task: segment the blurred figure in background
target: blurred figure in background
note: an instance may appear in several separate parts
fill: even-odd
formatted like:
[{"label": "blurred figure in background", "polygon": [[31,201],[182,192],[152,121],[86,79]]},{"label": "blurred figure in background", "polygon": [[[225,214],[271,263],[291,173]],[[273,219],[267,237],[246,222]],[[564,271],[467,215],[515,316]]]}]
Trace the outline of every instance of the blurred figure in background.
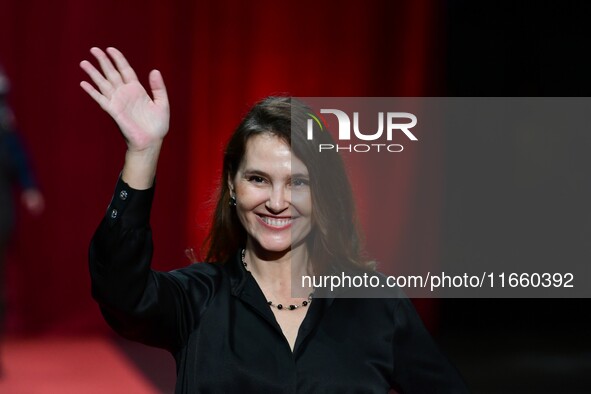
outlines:
[{"label": "blurred figure in background", "polygon": [[[7,102],[7,97],[10,87],[9,80],[0,66],[0,335],[4,332],[5,318],[5,260],[7,248],[11,233],[14,226],[15,214],[15,207],[13,201],[13,186],[18,186],[20,194],[20,199],[27,211],[33,215],[38,215],[44,210],[44,198],[37,186],[22,143],[17,132],[13,113]],[[0,376],[2,370],[0,365]]]}]

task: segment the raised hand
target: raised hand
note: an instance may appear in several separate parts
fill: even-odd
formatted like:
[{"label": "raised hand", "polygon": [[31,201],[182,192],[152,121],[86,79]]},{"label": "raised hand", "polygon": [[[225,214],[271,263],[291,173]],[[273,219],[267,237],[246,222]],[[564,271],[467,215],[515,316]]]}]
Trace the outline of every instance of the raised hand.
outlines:
[{"label": "raised hand", "polygon": [[162,76],[159,71],[153,70],[148,77],[153,99],[139,82],[135,73],[121,52],[114,48],[106,48],[108,55],[100,49],[95,47],[89,50],[99,63],[102,73],[97,70],[89,61],[85,60],[80,63],[80,67],[85,71],[98,88],[98,90],[88,82],[83,81],[79,84],[117,123],[128,145],[128,152],[140,152],[154,148],[158,150],[168,130],[169,124],[169,105],[166,90]]},{"label": "raised hand", "polygon": [[128,147],[122,172],[122,178],[131,187],[137,189],[146,189],[152,186],[162,142],[168,131],[169,123],[169,104],[163,79],[159,71],[153,70],[148,77],[153,99],[139,82],[135,73],[121,53],[114,48],[107,48],[108,55],[98,48],[92,48],[91,52],[99,63],[102,73],[97,70],[91,63],[85,60],[80,63],[81,68],[85,71],[98,88],[85,81],[81,82],[81,86],[117,123],[127,143]]}]

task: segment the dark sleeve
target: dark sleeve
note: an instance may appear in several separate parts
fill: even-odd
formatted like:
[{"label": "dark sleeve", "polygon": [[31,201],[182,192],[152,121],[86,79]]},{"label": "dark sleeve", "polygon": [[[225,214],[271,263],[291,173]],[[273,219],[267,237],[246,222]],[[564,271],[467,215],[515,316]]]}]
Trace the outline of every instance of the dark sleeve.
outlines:
[{"label": "dark sleeve", "polygon": [[191,331],[198,323],[199,318],[213,297],[219,281],[219,269],[212,264],[197,264],[171,272],[157,272],[150,268],[153,249],[151,230],[149,224],[151,206],[154,194],[154,188],[146,190],[134,190],[119,178],[112,200],[106,213],[92,239],[89,250],[89,259],[93,298],[97,301],[106,320],[113,329],[126,338],[173,351],[183,344]]},{"label": "dark sleeve", "polygon": [[469,392],[458,372],[441,352],[426,329],[409,299],[400,297],[395,314],[395,326],[393,346],[394,356],[394,365],[391,383],[393,388],[400,393],[421,393],[438,394],[465,393]]},{"label": "dark sleeve", "polygon": [[3,133],[9,160],[10,170],[13,178],[22,189],[36,188],[37,184],[23,143],[21,139],[16,131],[9,131]]}]

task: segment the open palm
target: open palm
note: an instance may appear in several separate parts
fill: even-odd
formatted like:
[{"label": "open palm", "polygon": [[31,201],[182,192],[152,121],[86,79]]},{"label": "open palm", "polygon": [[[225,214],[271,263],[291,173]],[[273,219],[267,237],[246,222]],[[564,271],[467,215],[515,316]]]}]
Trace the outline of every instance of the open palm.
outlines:
[{"label": "open palm", "polygon": [[[102,73],[97,70],[91,63],[85,60],[80,63],[81,68],[85,71],[98,88],[85,81],[81,82],[81,86],[117,123],[128,144],[128,149],[132,151],[141,151],[161,142],[167,133],[169,125],[169,105],[165,86],[160,72],[154,70],[150,73],[149,81],[153,99],[140,83],[134,71],[130,66],[124,56],[116,48],[107,48],[108,55],[98,48],[92,48],[91,52],[99,62]],[[110,56],[116,65],[111,62]]]}]

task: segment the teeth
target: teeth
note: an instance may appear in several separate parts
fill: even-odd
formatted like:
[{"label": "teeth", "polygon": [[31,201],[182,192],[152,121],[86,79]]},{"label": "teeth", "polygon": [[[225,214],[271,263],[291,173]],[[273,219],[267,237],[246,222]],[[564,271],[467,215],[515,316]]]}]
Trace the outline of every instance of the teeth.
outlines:
[{"label": "teeth", "polygon": [[261,217],[264,222],[269,225],[275,227],[282,227],[286,226],[292,222],[292,218],[284,218],[280,219],[263,216],[264,217]]}]

